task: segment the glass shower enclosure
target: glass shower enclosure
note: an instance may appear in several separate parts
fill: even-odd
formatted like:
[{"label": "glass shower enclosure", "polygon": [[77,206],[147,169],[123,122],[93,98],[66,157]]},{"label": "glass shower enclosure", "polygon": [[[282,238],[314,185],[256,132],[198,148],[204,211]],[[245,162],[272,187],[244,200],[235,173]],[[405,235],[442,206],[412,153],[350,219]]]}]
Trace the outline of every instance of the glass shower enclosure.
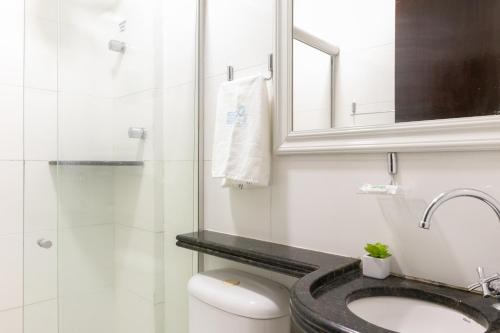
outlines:
[{"label": "glass shower enclosure", "polygon": [[175,235],[197,229],[198,169],[196,88],[197,0],[1,0],[0,5],[0,263],[0,333],[187,333],[187,281],[197,269],[196,254],[175,247]]}]

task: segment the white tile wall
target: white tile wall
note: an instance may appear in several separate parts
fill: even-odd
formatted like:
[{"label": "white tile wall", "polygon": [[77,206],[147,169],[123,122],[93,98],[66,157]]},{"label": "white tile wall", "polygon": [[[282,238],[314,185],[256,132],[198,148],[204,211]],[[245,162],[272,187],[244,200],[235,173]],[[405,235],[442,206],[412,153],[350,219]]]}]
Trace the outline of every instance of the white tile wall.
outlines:
[{"label": "white tile wall", "polygon": [[57,90],[57,78],[58,52],[57,54],[58,30],[57,21],[40,18],[36,16],[27,16],[26,24],[25,45],[25,86],[33,88]]},{"label": "white tile wall", "polygon": [[2,120],[0,124],[0,160],[22,160],[23,156],[22,144],[23,134],[23,90],[21,87],[13,86],[0,86],[0,104],[2,107],[0,110],[0,116]]},{"label": "white tile wall", "polygon": [[0,73],[3,73],[0,77],[0,84],[5,85],[5,84],[19,86],[23,85],[24,39],[24,1],[2,1],[0,5],[0,47],[3,51],[0,56]]},{"label": "white tile wall", "polygon": [[332,81],[335,77],[334,67],[332,69],[332,60],[331,56],[295,39],[293,45],[293,120],[293,129],[296,131],[306,130],[325,129],[331,128],[332,124],[332,105],[335,99]]},{"label": "white tile wall", "polygon": [[[100,15],[89,6],[88,8],[78,6],[78,4],[68,1],[61,1],[61,19],[64,23],[60,25],[59,66],[58,70],[59,88],[62,92],[104,98],[113,98],[113,73],[112,69],[120,59],[120,54],[108,51],[108,43],[113,32],[118,29],[117,23],[112,20],[106,15]],[[67,113],[64,106],[60,108],[62,114]],[[92,108],[85,110],[91,112]]]},{"label": "white tile wall", "polygon": [[14,235],[8,235],[0,236],[0,311],[16,308],[22,306],[23,302],[23,241],[22,234],[16,234]]},{"label": "white tile wall", "polygon": [[271,53],[273,49],[272,37],[274,8],[272,1],[264,0],[206,0],[205,33],[205,75],[210,77],[216,74],[221,74],[225,73],[227,65],[233,65],[236,70],[255,66],[267,62],[267,54]]},{"label": "white tile wall", "polygon": [[64,229],[59,232],[59,256],[58,260],[59,278],[59,291],[62,297],[72,297],[75,295],[87,295],[112,286],[114,279],[114,226],[110,224],[108,225],[86,226],[81,227]]},{"label": "white tile wall", "polygon": [[19,333],[23,333],[23,311],[20,307],[16,309],[4,311],[0,311],[0,332]]},{"label": "white tile wall", "polygon": [[[112,129],[114,100],[111,98],[69,93],[59,93],[59,107],[58,124],[59,134],[58,138],[59,148],[59,159],[64,160],[112,160],[113,144],[113,131]],[[128,129],[124,129],[125,133]]]},{"label": "white tile wall", "polygon": [[190,161],[194,159],[195,131],[195,88],[194,81],[190,83],[176,86],[165,89],[163,97],[164,102],[163,129],[163,157],[167,160],[179,160]]},{"label": "white tile wall", "polygon": [[229,233],[241,235],[247,237],[268,240],[270,233],[270,222],[271,192],[269,188],[258,188],[244,191],[237,189],[233,189],[229,190],[221,187],[221,179],[216,179],[211,177],[211,162],[205,162],[205,187],[204,200],[205,220],[209,222],[208,229],[223,230]]},{"label": "white tile wall", "polygon": [[146,333],[155,333],[159,331],[156,320],[161,311],[156,312],[158,309],[162,310],[162,304],[155,305],[149,301],[138,296],[130,292],[125,291],[121,291],[116,294],[116,303],[115,328],[114,332],[127,333],[143,332]]},{"label": "white tile wall", "polygon": [[[153,126],[154,112],[158,105],[160,97],[157,89],[153,90],[148,90],[120,97],[115,99],[111,122],[112,130],[112,135],[113,151],[112,156],[113,160],[153,160],[153,145],[155,138],[154,128]],[[132,139],[128,137],[128,129],[131,127],[145,128],[146,134],[145,139]]]},{"label": "white tile wall", "polygon": [[114,292],[113,288],[110,287],[97,290],[91,293],[84,293],[73,295],[62,295],[59,300],[59,332],[84,333],[106,333],[113,332],[114,326]]},{"label": "white tile wall", "polygon": [[[369,112],[387,112],[395,109],[395,43],[365,49],[342,52],[342,56],[337,59],[336,68],[336,88],[335,95],[336,100],[335,107],[336,127],[371,125],[383,123],[387,124],[394,123],[394,114],[384,118],[384,114],[365,116],[361,114]],[[356,117],[351,117],[352,103],[357,102]],[[371,119],[374,123],[368,123]]]},{"label": "white tile wall", "polygon": [[58,186],[57,167],[51,166],[45,161],[25,161],[24,189],[24,231],[32,233],[39,231],[56,230],[58,225],[57,187]]},{"label": "white tile wall", "polygon": [[156,219],[155,202],[155,194],[154,190],[155,183],[154,164],[151,162],[146,162],[144,167],[116,167],[113,173],[114,182],[113,191],[113,202],[114,206],[113,213],[113,223],[123,226],[131,227],[142,230],[153,232],[162,230],[162,224]]},{"label": "white tile wall", "polygon": [[[163,79],[163,86],[166,88],[177,86],[181,84],[192,83],[195,79],[195,70],[196,44],[195,40],[196,30],[196,22],[197,16],[196,1],[185,1],[167,0],[163,2],[163,12],[162,16],[163,20],[163,56],[165,61]],[[175,52],[170,51],[173,44],[175,47]]]},{"label": "white tile wall", "polygon": [[58,136],[57,123],[57,93],[54,91],[26,88],[24,92],[24,145],[25,160],[37,160],[44,161],[57,159],[57,142]]},{"label": "white tile wall", "polygon": [[163,301],[162,285],[157,284],[159,275],[162,274],[163,244],[163,232],[156,233],[118,225],[115,228],[115,280],[116,288],[135,294],[148,301],[152,304],[156,304]]},{"label": "white tile wall", "polygon": [[[0,46],[2,50],[0,57],[0,161],[0,201],[1,221],[0,232],[2,252],[0,258],[0,331],[12,333],[31,332],[57,333],[57,308],[55,303],[57,274],[57,235],[55,231],[57,216],[54,176],[49,168],[47,160],[56,158],[57,144],[57,97],[55,92],[57,79],[57,25],[55,21],[57,13],[57,2],[53,0],[43,2],[35,0],[20,1],[11,0],[0,3]],[[36,243],[39,238],[52,239],[55,244],[51,250],[42,250]]]},{"label": "white tile wall", "polygon": [[2,161],[0,164],[0,182],[3,186],[0,186],[0,219],[2,222],[0,225],[0,235],[17,234],[22,233],[23,229],[23,215],[22,217],[23,207],[22,203],[23,197],[23,162],[8,162]]},{"label": "white tile wall", "polygon": [[[118,33],[117,24],[112,29],[112,35],[114,39],[125,41],[127,45],[125,54],[114,53],[110,52],[112,62],[112,77],[113,81],[112,86],[114,96],[118,97],[146,90],[157,88],[157,81],[162,77],[156,73],[155,68],[164,60],[160,58],[161,54],[156,53],[157,48],[160,48],[159,40],[160,34],[156,29],[157,25],[154,8],[150,11],[143,13],[128,12],[123,18],[127,20],[127,27],[124,32]],[[136,11],[138,6],[134,5]]]},{"label": "white tile wall", "polygon": [[[32,304],[57,298],[57,231],[46,231],[44,232],[30,233],[25,235],[24,240],[24,304]],[[49,249],[43,249],[36,243],[41,239],[49,240],[53,241],[53,246]]]},{"label": "white tile wall", "polygon": [[63,228],[82,226],[93,226],[113,223],[113,169],[97,166],[73,166],[69,167],[60,167],[57,174],[59,189],[58,193],[59,205],[59,216],[58,227]]},{"label": "white tile wall", "polygon": [[58,329],[57,306],[57,300],[49,300],[51,301],[42,302],[26,306],[24,310],[24,333],[59,333]]},{"label": "white tile wall", "polygon": [[58,0],[25,0],[26,13],[30,16],[32,16],[49,20],[57,21],[58,17]]},{"label": "white tile wall", "polygon": [[[196,264],[195,257],[192,252],[178,247],[174,244],[176,243],[175,237],[178,233],[171,233],[167,232],[165,236],[165,241],[164,252],[165,263],[164,294],[165,292],[164,332],[188,332],[188,301],[187,284],[193,273],[193,268]],[[186,232],[191,232],[186,225]]]},{"label": "white tile wall", "polygon": [[195,174],[196,170],[194,161],[167,161],[164,165],[164,201],[163,206],[165,210],[164,217],[164,223],[163,230],[171,235],[174,234],[186,233],[192,231],[195,221],[195,212],[197,200],[197,193],[195,187]]}]

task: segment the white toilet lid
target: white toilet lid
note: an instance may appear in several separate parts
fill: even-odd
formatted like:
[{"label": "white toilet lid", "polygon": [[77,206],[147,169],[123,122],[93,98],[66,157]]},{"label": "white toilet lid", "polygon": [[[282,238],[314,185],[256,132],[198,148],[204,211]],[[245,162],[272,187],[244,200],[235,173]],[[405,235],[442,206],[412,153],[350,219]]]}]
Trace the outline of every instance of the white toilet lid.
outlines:
[{"label": "white toilet lid", "polygon": [[222,269],[201,273],[192,277],[189,282],[188,287],[189,294],[203,302],[227,312],[249,318],[256,319],[273,319],[283,317],[289,315],[289,293],[287,288],[275,282],[244,272],[239,271],[232,269]]}]

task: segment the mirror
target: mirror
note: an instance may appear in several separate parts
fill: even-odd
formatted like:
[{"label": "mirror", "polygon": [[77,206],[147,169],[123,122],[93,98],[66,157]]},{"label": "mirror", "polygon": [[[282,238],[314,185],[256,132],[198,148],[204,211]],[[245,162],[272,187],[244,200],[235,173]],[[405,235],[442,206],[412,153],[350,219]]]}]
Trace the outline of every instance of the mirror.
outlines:
[{"label": "mirror", "polygon": [[292,0],[292,25],[287,37],[291,39],[292,64],[291,131],[297,132],[372,126],[387,126],[409,122],[493,115],[500,114],[500,15],[500,0]]}]

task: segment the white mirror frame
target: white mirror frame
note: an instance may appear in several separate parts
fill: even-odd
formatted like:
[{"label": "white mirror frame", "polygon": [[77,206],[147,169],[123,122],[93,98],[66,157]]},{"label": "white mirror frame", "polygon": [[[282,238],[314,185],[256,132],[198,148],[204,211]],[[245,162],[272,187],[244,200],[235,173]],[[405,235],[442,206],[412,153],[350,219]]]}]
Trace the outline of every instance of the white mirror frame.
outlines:
[{"label": "white mirror frame", "polygon": [[389,125],[306,131],[292,131],[292,66],[293,0],[276,0],[276,38],[275,45],[276,63],[275,84],[274,150],[276,154],[331,153],[349,153],[441,151],[484,150],[500,149],[500,116],[486,116],[402,123]]}]

